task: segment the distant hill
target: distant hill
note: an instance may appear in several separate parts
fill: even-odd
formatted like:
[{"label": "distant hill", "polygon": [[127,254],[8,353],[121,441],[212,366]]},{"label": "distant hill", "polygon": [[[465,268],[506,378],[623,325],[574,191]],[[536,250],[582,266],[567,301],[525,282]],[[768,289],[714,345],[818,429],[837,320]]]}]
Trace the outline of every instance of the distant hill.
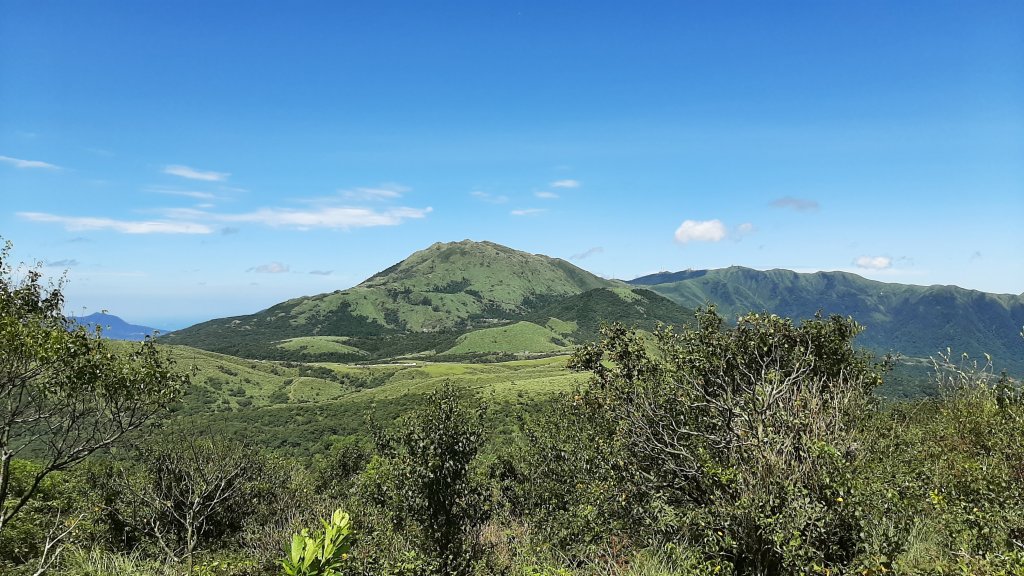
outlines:
[{"label": "distant hill", "polygon": [[75,322],[92,329],[98,326],[102,329],[102,337],[117,340],[140,341],[144,340],[146,336],[152,336],[158,332],[165,333],[166,331],[150,327],[130,324],[117,316],[104,313],[95,313],[82,317],[71,317]]},{"label": "distant hill", "polygon": [[256,314],[213,320],[170,334],[166,341],[248,358],[311,360],[359,361],[427,353],[454,359],[491,357],[497,359],[513,354],[541,354],[567,350],[572,345],[595,335],[598,322],[619,320],[650,329],[659,321],[673,324],[690,318],[692,313],[648,290],[634,289],[621,282],[603,279],[560,259],[526,253],[493,243],[468,241],[437,243],[376,274],[353,288],[286,301]]},{"label": "distant hill", "polygon": [[824,313],[851,316],[867,328],[857,340],[860,345],[879,352],[896,351],[908,356],[927,358],[949,347],[957,354],[964,352],[982,360],[984,352],[990,354],[997,369],[1004,368],[1018,375],[1024,374],[1024,341],[1019,334],[1024,323],[1024,295],[992,294],[950,286],[920,286],[878,282],[845,272],[798,273],[786,270],[761,271],[740,267],[660,273],[631,280],[629,284],[646,287],[685,307],[697,307],[713,301],[724,316],[735,319],[740,314],[764,311],[798,319],[810,317],[820,310]]}]

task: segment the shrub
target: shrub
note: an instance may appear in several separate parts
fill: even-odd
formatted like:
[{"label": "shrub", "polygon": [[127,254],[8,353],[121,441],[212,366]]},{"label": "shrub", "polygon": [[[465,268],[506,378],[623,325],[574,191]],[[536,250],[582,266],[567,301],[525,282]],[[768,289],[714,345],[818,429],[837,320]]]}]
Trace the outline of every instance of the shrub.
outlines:
[{"label": "shrub", "polygon": [[571,534],[617,534],[618,541],[657,544],[670,542],[701,551],[708,560],[730,564],[740,574],[798,573],[814,565],[834,571],[850,564],[859,549],[858,500],[853,491],[852,463],[857,457],[857,430],[874,405],[870,391],[881,382],[882,368],[852,348],[852,340],[861,328],[849,318],[814,318],[796,326],[789,320],[768,314],[741,316],[736,327],[726,329],[713,308],[699,313],[697,327],[677,334],[668,329],[658,332],[655,352],[641,336],[617,324],[602,329],[603,341],[578,349],[569,366],[594,374],[589,388],[575,395],[560,415],[561,425],[550,426],[528,463],[541,465],[543,472],[527,472],[532,479],[551,473],[557,480],[538,484],[547,491],[533,498],[534,517]]},{"label": "shrub", "polygon": [[340,576],[347,560],[352,538],[349,515],[338,508],[333,514],[330,521],[321,520],[323,529],[312,533],[305,529],[293,536],[288,555],[281,563],[286,576]]},{"label": "shrub", "polygon": [[485,516],[482,482],[474,477],[472,468],[483,441],[483,407],[471,408],[468,401],[449,383],[428,397],[421,408],[404,418],[395,429],[376,431],[377,453],[359,479],[359,493],[373,508],[375,513],[398,534],[398,539],[411,543],[415,550],[405,563],[426,566],[430,573],[449,574],[466,574],[479,553],[479,530]]}]

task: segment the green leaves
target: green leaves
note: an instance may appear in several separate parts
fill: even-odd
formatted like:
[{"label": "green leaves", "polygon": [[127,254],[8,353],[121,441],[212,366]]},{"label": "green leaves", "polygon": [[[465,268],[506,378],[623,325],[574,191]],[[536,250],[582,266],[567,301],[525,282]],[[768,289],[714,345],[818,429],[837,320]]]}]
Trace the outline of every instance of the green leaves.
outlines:
[{"label": "green leaves", "polygon": [[286,576],[341,576],[352,544],[352,536],[350,516],[341,509],[336,509],[329,520],[321,520],[322,529],[312,534],[307,528],[293,535],[288,555],[282,562],[282,568]]},{"label": "green leaves", "polygon": [[[0,531],[26,504],[45,475],[73,466],[97,450],[111,445],[125,434],[140,427],[179,394],[189,381],[189,375],[176,371],[172,362],[159,351],[151,339],[129,348],[102,340],[99,331],[92,332],[68,320],[63,314],[63,280],[45,285],[39,269],[11,265],[9,241],[0,252],[0,360]],[[10,461],[14,456],[32,452],[42,463],[26,492],[12,499],[9,489]]]},{"label": "green leaves", "polygon": [[474,409],[467,399],[449,383],[429,396],[421,408],[407,417],[393,431],[378,430],[376,439],[379,456],[373,459],[363,475],[361,489],[366,498],[401,530],[412,535],[416,548],[429,562],[436,562],[442,574],[464,574],[479,551],[477,535],[486,512],[483,486],[472,474],[483,439],[483,405]]}]

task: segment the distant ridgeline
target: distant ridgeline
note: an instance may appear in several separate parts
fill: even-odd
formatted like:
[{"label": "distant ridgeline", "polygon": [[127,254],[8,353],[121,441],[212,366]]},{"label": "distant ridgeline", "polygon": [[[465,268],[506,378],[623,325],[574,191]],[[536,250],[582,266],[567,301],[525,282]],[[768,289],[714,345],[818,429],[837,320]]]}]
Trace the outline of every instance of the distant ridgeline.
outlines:
[{"label": "distant ridgeline", "polygon": [[349,289],[286,301],[255,314],[208,321],[163,337],[165,341],[248,358],[308,361],[371,361],[400,357],[420,357],[435,360],[494,360],[559,353],[596,336],[601,322],[619,321],[650,331],[660,323],[677,325],[692,322],[692,309],[714,302],[724,317],[732,319],[743,313],[766,311],[799,320],[819,312],[852,316],[867,328],[857,343],[879,353],[896,352],[923,361],[948,347],[980,359],[988,352],[997,368],[1024,375],[1024,341],[1019,334],[1024,323],[1024,296],[991,294],[949,286],[926,287],[878,282],[840,271],[802,274],[784,270],[759,271],[738,267],[656,274],[625,282],[604,279],[560,259],[526,253],[488,242],[435,243]]},{"label": "distant ridgeline", "polygon": [[165,331],[150,327],[130,324],[117,316],[104,313],[94,313],[83,317],[70,317],[75,323],[85,326],[91,330],[100,327],[104,338],[117,340],[140,341],[144,340],[146,336],[153,336],[156,332],[164,333]]},{"label": "distant ridgeline", "polygon": [[683,306],[694,307],[713,301],[723,316],[733,319],[750,311],[766,311],[795,319],[808,318],[818,311],[852,317],[867,328],[857,339],[860,345],[879,353],[896,352],[906,356],[926,359],[950,348],[956,357],[965,352],[983,363],[985,353],[990,354],[996,371],[1004,369],[1018,376],[1024,375],[1024,340],[1020,335],[1024,321],[1024,295],[992,294],[950,286],[921,286],[878,282],[845,272],[798,273],[787,270],[760,271],[741,267],[723,269],[657,273],[630,281],[631,285],[645,287]]}]

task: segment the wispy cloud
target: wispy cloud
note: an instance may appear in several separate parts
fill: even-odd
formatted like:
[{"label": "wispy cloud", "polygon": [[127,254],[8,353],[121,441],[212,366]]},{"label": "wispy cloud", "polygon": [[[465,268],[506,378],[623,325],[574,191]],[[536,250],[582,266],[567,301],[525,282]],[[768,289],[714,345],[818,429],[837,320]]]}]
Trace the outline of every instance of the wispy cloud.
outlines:
[{"label": "wispy cloud", "polygon": [[290,266],[276,261],[266,264],[260,265],[247,269],[247,272],[263,273],[272,274],[286,273],[290,271]]},{"label": "wispy cloud", "polygon": [[703,221],[685,220],[678,228],[675,233],[675,238],[677,242],[684,244],[691,242],[716,242],[720,241],[726,237],[727,233],[725,225],[718,219]]},{"label": "wispy cloud", "polygon": [[333,274],[333,270],[311,270],[309,274],[314,275],[318,275],[325,276]]},{"label": "wispy cloud", "polygon": [[[192,207],[167,208],[157,211],[161,218],[157,220],[134,221],[100,217],[63,216],[38,212],[22,212],[19,216],[30,221],[59,223],[69,230],[92,230],[107,229],[129,234],[165,233],[209,234],[218,231],[223,234],[237,233],[239,229],[231,224],[245,223],[260,224],[267,226],[302,230],[319,229],[348,229],[398,225],[408,220],[425,218],[433,209],[429,207],[419,208],[396,206],[376,208],[363,206],[342,205],[340,197],[309,200],[310,206],[303,208],[268,207],[246,212],[214,212],[212,203],[202,203]],[[207,193],[185,190],[161,190],[155,192],[181,195],[204,200]]]},{"label": "wispy cloud", "polygon": [[578,188],[581,186],[581,182],[577,180],[571,179],[562,179],[551,182],[549,186],[553,188]]},{"label": "wispy cloud", "polygon": [[740,224],[737,228],[737,232],[741,235],[746,235],[755,232],[755,226],[750,222]]},{"label": "wispy cloud", "polygon": [[854,260],[854,264],[859,268],[873,270],[884,270],[892,267],[892,259],[884,256],[860,256]]},{"label": "wispy cloud", "polygon": [[163,173],[193,180],[213,182],[221,182],[227,180],[231,173],[222,172],[197,170],[187,166],[179,165],[169,165],[164,168]]},{"label": "wispy cloud", "polygon": [[38,169],[59,170],[62,168],[50,163],[34,160],[26,160],[0,155],[0,162],[8,164],[20,169]]},{"label": "wispy cloud", "polygon": [[541,199],[555,199],[559,198],[559,195],[555,193],[547,191],[534,192],[534,196]]},{"label": "wispy cloud", "polygon": [[80,263],[74,259],[61,259],[63,260],[49,261],[45,262],[45,266],[50,267],[64,268],[77,266]]},{"label": "wispy cloud", "polygon": [[818,202],[814,200],[789,196],[785,196],[774,200],[769,205],[775,208],[790,209],[797,211],[817,211],[820,207]]},{"label": "wispy cloud", "polygon": [[19,212],[18,216],[24,219],[36,222],[59,223],[70,231],[107,230],[128,234],[210,234],[213,230],[209,226],[193,222],[173,221],[164,220],[156,221],[131,221],[97,217],[69,217],[37,212]]},{"label": "wispy cloud", "polygon": [[481,191],[472,191],[470,195],[484,202],[495,204],[503,204],[508,202],[508,197],[503,195],[495,195]]},{"label": "wispy cloud", "polygon": [[420,208],[398,207],[385,210],[377,210],[361,207],[322,207],[314,210],[298,210],[278,208],[266,208],[247,213],[235,214],[206,214],[211,218],[228,222],[243,222],[263,224],[273,227],[287,227],[301,229],[327,228],[334,229],[346,229],[398,225],[406,220],[423,218],[432,211],[432,207]]},{"label": "wispy cloud", "polygon": [[574,254],[569,258],[572,260],[582,260],[594,255],[599,254],[604,252],[604,248],[599,246],[597,247],[592,247],[580,253]]},{"label": "wispy cloud", "polygon": [[411,188],[397,184],[383,184],[377,187],[360,187],[351,189],[339,190],[339,193],[344,197],[349,199],[370,200],[380,200],[395,199],[401,197],[404,193],[409,192]]},{"label": "wispy cloud", "polygon": [[514,216],[526,216],[537,215],[543,213],[547,211],[547,209],[539,208],[530,208],[528,209],[521,209],[513,210],[509,213]]},{"label": "wispy cloud", "polygon": [[160,194],[186,197],[201,200],[216,200],[220,198],[216,195],[209,192],[189,190],[179,190],[167,188],[153,187],[144,189],[148,192]]}]

